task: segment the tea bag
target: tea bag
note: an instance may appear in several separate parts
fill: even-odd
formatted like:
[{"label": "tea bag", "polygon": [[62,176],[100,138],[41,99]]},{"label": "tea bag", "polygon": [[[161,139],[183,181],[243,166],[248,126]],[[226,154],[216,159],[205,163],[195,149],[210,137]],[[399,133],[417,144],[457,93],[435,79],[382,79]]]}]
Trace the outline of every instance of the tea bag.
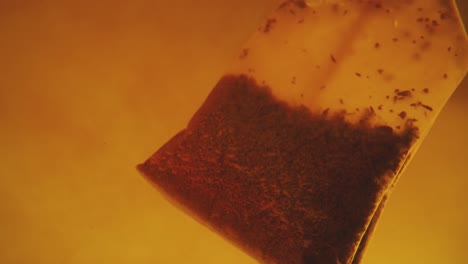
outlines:
[{"label": "tea bag", "polygon": [[359,263],[360,259],[390,190],[451,94],[468,71],[467,40],[454,3],[448,0],[417,0],[357,1],[349,0],[309,1],[289,0],[281,4],[245,45],[238,57],[185,128],[162,147],[138,168],[143,175],[180,208],[263,263]]}]

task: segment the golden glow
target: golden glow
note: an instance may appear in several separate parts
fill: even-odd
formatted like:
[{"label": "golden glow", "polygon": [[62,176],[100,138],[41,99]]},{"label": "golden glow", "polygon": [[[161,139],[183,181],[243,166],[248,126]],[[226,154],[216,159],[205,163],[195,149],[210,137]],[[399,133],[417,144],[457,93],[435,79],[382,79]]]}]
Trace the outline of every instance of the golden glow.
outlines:
[{"label": "golden glow", "polygon": [[[174,1],[54,1],[43,2],[37,1],[1,1],[0,6],[0,176],[0,263],[256,263],[252,259],[169,204],[135,171],[134,166],[146,158],[184,126],[232,60],[237,57],[241,45],[276,3],[267,0],[249,1],[181,1]],[[468,87],[465,83],[455,94],[395,189],[368,249],[364,263],[460,263],[467,259],[468,237],[468,208],[466,204],[467,170],[468,127],[466,119]]]}]

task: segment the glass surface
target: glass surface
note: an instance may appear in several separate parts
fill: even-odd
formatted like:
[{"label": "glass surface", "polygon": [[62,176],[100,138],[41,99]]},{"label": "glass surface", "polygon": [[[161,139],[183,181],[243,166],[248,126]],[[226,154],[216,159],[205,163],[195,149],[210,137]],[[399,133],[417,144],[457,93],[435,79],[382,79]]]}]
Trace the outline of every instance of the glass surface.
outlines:
[{"label": "glass surface", "polygon": [[[251,258],[170,205],[134,171],[134,166],[149,155],[185,125],[232,60],[237,57],[239,49],[255,28],[276,4],[269,1],[202,1],[98,1],[71,2],[67,1],[32,2],[2,1],[0,5],[0,58],[0,158],[0,263],[187,263],[187,258],[193,263],[256,263]],[[467,168],[468,131],[467,114],[468,86],[464,82],[450,100],[403,176],[387,206],[363,263],[463,263],[467,259],[468,233],[468,209],[466,204]]]}]

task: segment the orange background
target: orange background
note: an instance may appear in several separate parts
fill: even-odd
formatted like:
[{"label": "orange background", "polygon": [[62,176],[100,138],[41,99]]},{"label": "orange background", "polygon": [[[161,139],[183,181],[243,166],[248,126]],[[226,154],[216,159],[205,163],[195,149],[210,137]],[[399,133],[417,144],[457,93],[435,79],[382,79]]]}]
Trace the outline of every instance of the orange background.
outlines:
[{"label": "orange background", "polygon": [[[193,113],[201,104],[230,61],[238,54],[240,47],[276,2],[271,0],[241,1],[210,0],[146,1],[0,1],[0,263],[256,263],[252,259],[169,204],[135,171],[134,166],[144,160],[186,124]],[[448,103],[393,193],[366,254],[364,263],[468,263],[468,205],[467,201],[468,125],[468,81],[464,81]]]}]

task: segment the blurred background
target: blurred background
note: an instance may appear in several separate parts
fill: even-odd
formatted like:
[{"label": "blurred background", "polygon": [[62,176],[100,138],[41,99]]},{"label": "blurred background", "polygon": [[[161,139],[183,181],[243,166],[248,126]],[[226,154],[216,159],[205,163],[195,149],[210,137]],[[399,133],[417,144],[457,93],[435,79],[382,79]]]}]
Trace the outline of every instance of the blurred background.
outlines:
[{"label": "blurred background", "polygon": [[[215,0],[143,1],[26,1],[0,1],[0,263],[257,263],[252,259],[172,206],[136,172],[135,165],[143,161],[182,128],[201,104],[228,64],[238,53],[241,46],[263,18],[276,4],[274,0],[236,1]],[[468,83],[466,79],[452,97],[397,186],[386,208],[365,256],[364,263],[468,263],[468,195],[468,138]],[[468,16],[468,2],[460,1],[462,11]]]}]

